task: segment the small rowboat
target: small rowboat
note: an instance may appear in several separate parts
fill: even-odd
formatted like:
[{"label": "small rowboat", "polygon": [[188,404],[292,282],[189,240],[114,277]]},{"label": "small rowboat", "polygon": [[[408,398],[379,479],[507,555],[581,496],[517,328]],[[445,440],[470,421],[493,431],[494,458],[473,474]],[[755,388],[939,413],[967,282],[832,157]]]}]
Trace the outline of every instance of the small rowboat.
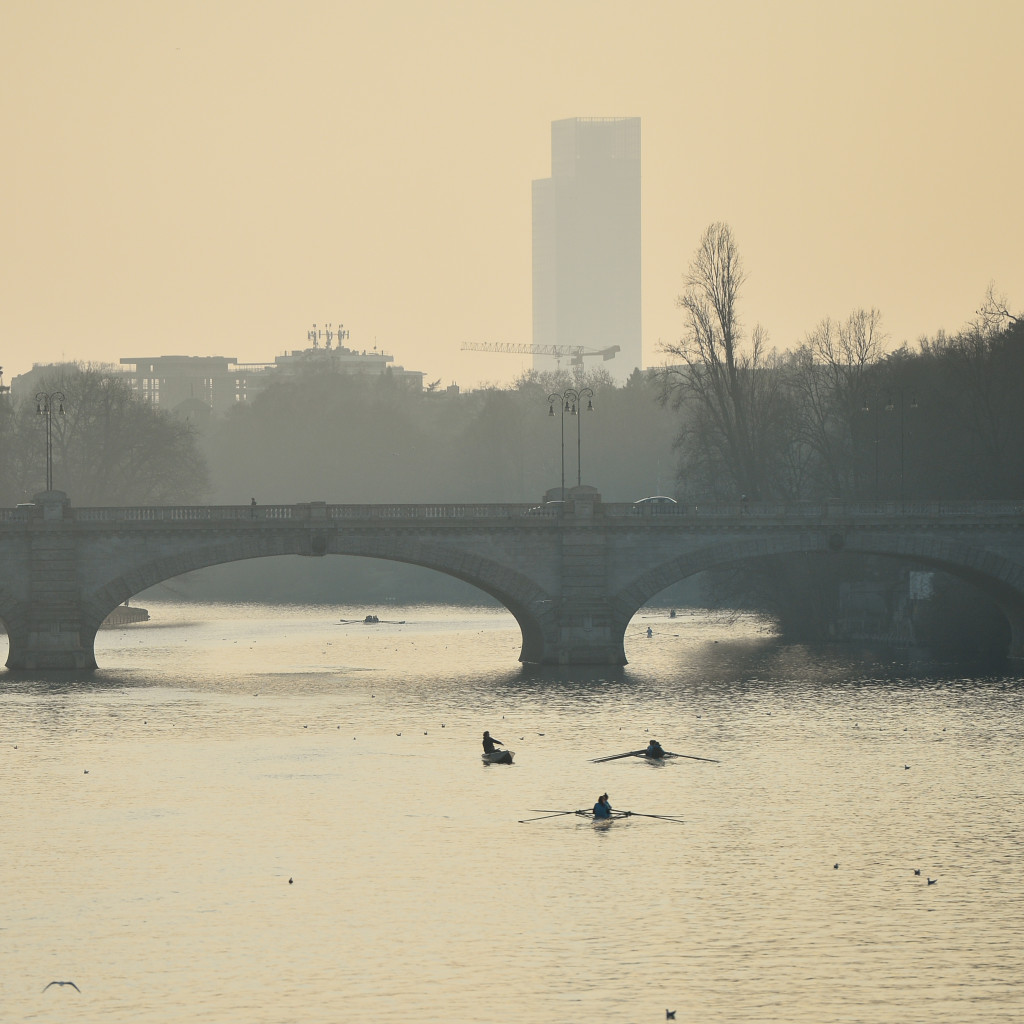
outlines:
[{"label": "small rowboat", "polygon": [[631,816],[628,812],[619,812],[613,810],[610,816],[601,818],[595,816],[592,811],[576,811],[577,815],[589,821],[596,826],[607,826],[615,821],[622,820]]},{"label": "small rowboat", "polygon": [[541,817],[526,819],[520,819],[520,823],[526,823],[555,817],[574,816],[581,817],[595,824],[602,825],[625,818],[638,817],[684,823],[684,819],[677,815],[659,815],[627,810],[612,810],[609,818],[595,818],[592,810],[586,809],[558,811],[549,810],[540,812]]},{"label": "small rowboat", "polygon": [[649,763],[661,763],[670,758],[684,758],[715,763],[720,763],[718,760],[677,753],[670,751],[665,751],[660,755],[651,755],[646,748],[641,750],[630,751],[615,755],[608,756],[595,759],[591,759],[591,763],[600,763],[620,759],[632,757],[642,758]]},{"label": "small rowboat", "polygon": [[485,763],[496,764],[513,764],[514,752],[506,750],[496,750],[490,753],[484,753],[480,756]]}]

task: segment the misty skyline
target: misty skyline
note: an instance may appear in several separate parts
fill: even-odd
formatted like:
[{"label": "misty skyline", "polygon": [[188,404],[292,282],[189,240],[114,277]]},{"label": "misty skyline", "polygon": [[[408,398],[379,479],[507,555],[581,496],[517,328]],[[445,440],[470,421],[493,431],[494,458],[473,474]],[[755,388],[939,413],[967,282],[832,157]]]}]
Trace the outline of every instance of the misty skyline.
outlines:
[{"label": "misty skyline", "polygon": [[992,282],[1017,310],[1024,301],[1024,256],[1015,230],[1024,219],[1017,55],[1024,28],[1024,6],[1010,0],[975,3],[696,3],[526,2],[508,7],[467,2],[354,4],[323,2],[132,3],[102,0],[81,5],[8,0],[0,11],[0,119],[6,142],[0,287],[0,362],[8,379],[38,363],[81,359],[114,363],[127,352],[240,355],[257,362],[303,346],[311,323],[345,322],[354,349],[379,347],[444,383],[507,382],[530,365],[530,357],[461,351],[464,342],[531,342],[531,182],[550,173],[550,122],[572,117],[639,116],[643,123],[643,347],[647,365],[660,362],[659,343],[679,339],[683,275],[706,225],[723,220],[733,228],[749,277],[740,300],[744,328],[763,323],[773,347],[793,349],[824,316],[843,318],[856,307],[878,307],[891,348],[964,325]]},{"label": "misty skyline", "polygon": [[[546,347],[582,346],[589,352],[604,352],[606,368],[620,383],[641,363],[641,120],[634,118],[572,118],[551,123],[552,152],[550,177],[533,181],[533,344]],[[533,364],[536,370],[554,370],[559,363],[554,355],[535,353]]]}]

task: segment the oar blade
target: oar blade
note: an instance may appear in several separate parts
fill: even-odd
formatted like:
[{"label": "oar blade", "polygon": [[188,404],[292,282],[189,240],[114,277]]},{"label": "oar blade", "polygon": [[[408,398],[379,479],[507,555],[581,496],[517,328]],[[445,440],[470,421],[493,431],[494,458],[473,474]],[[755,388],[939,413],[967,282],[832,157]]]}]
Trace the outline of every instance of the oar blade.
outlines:
[{"label": "oar blade", "polygon": [[575,815],[581,812],[570,809],[569,811],[557,811],[544,813],[539,817],[527,819],[520,819],[517,823],[524,823],[551,818],[559,816]]},{"label": "oar blade", "polygon": [[625,811],[623,813],[630,816],[635,816],[646,817],[659,820],[672,821],[678,823],[685,823],[685,819],[679,816],[660,815],[644,813],[645,812]]}]

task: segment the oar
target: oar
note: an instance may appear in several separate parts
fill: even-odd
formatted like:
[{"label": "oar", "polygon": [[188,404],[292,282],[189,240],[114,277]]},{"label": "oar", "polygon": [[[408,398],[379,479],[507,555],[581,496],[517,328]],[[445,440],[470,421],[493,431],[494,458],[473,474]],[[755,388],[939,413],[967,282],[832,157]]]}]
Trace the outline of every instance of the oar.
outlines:
[{"label": "oar", "polygon": [[645,750],[636,750],[597,759],[591,759],[591,763],[600,763],[616,759],[625,758],[625,757],[642,755]]},{"label": "oar", "polygon": [[655,819],[673,821],[680,823],[685,823],[684,819],[677,816],[656,815],[630,811],[623,811],[622,813],[629,816],[641,816]]},{"label": "oar", "polygon": [[715,763],[722,763],[718,760],[700,757],[693,755],[689,755],[670,752],[666,752],[665,756],[680,757]]},{"label": "oar", "polygon": [[528,819],[523,819],[519,820],[519,823],[525,823],[559,816],[574,815],[580,813],[579,811],[571,810],[569,811],[561,811],[543,815],[539,817]]}]

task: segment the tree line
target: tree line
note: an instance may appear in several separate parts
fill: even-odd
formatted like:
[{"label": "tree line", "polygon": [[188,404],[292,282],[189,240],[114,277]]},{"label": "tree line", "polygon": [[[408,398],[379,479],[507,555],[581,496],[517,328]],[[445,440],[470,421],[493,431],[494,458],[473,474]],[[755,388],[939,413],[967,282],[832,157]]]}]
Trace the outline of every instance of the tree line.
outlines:
[{"label": "tree line", "polygon": [[679,304],[683,312],[682,340],[665,348],[666,365],[656,371],[660,399],[679,413],[676,441],[680,490],[688,499],[715,498],[784,501],[831,498],[860,500],[1017,498],[1024,496],[1024,326],[991,287],[981,308],[960,331],[889,351],[879,310],[857,309],[842,319],[825,318],[792,350],[769,349],[765,330],[758,324],[746,334],[741,327],[740,296],[746,273],[731,229],[721,222],[707,228],[688,271]]}]

